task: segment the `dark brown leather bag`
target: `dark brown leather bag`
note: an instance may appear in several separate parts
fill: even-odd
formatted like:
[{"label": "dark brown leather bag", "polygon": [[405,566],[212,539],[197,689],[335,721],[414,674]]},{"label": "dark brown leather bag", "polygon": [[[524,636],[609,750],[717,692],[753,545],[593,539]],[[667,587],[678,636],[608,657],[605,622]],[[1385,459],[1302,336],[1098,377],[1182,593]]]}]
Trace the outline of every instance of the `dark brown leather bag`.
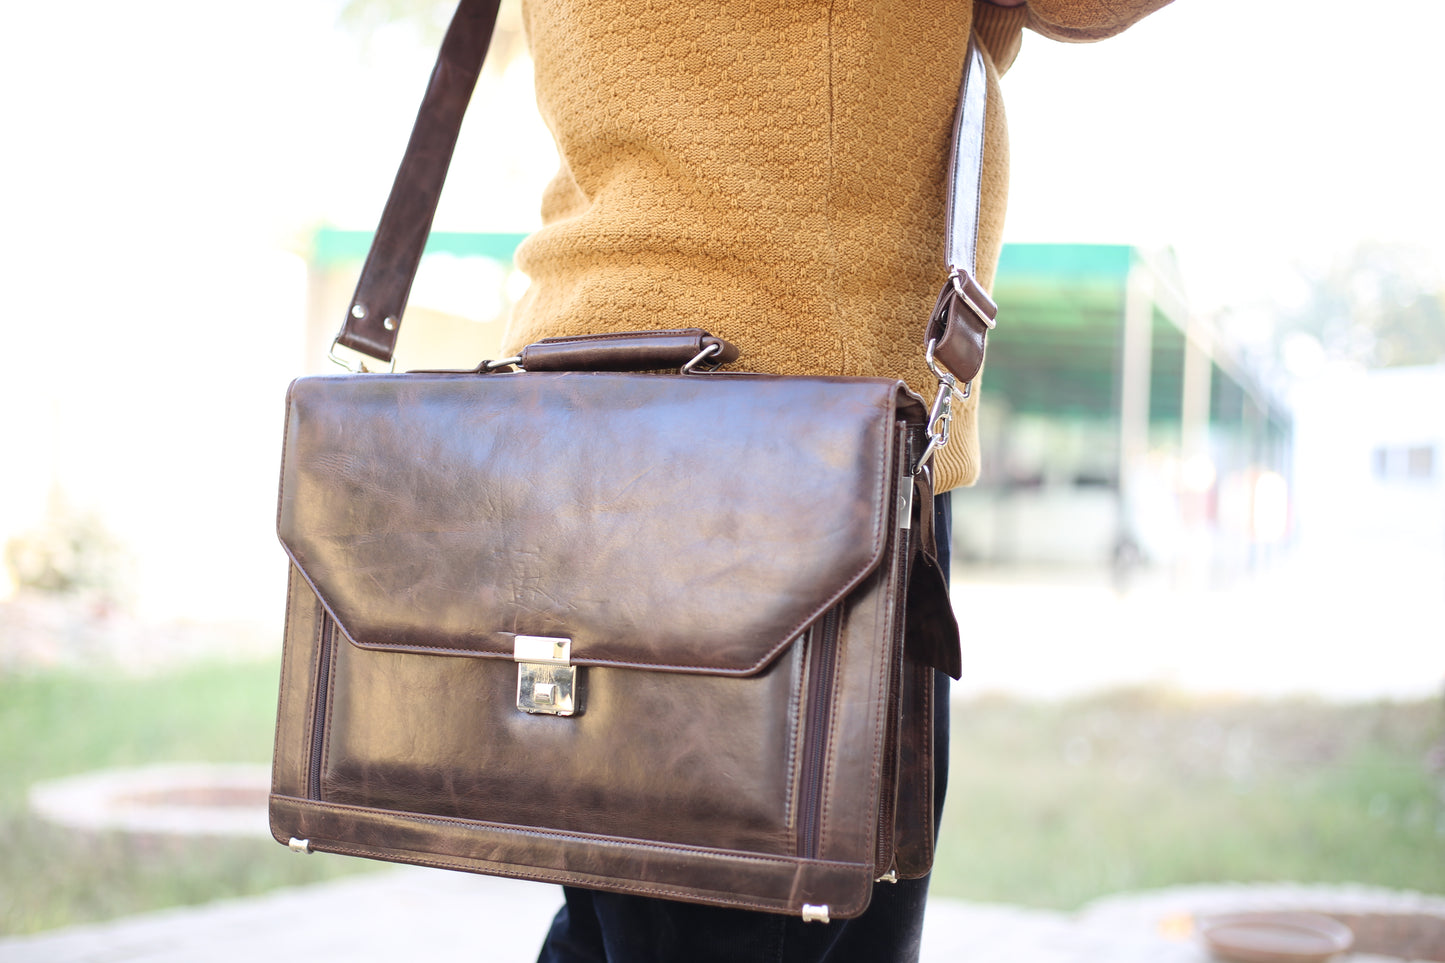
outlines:
[{"label": "dark brown leather bag", "polygon": [[[982,58],[971,50],[955,148],[949,279],[928,327],[929,355],[946,363],[932,410],[897,380],[746,375],[702,370],[737,358],[736,348],[695,329],[550,340],[469,372],[360,373],[298,379],[289,391],[277,528],[291,565],[270,812],[273,836],[299,851],[322,851],[827,919],[861,914],[877,879],[922,876],[933,862],[933,671],[960,672],[957,633],[934,552],[928,458],[945,439],[954,380],[975,374],[994,309],[971,279],[983,113]],[[387,362],[456,134],[490,34],[496,0],[463,0],[449,33],[339,344]],[[687,369],[675,376],[632,372],[668,365]]]}]

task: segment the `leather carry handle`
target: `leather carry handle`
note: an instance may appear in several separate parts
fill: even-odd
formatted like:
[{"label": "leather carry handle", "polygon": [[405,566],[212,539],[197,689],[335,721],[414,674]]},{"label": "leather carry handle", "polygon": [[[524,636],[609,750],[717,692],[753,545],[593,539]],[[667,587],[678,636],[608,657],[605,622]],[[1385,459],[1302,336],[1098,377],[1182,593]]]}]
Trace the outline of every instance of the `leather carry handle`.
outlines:
[{"label": "leather carry handle", "polygon": [[739,357],[738,347],[699,328],[687,328],[544,339],[526,346],[515,361],[528,371],[645,371],[705,364],[709,368],[729,363]]},{"label": "leather carry handle", "polygon": [[[409,292],[424,249],[463,118],[490,42],[501,0],[461,0],[444,39],[404,155],[336,343],[383,362],[391,362]],[[987,92],[984,60],[975,38],[971,38],[955,120],[949,178],[950,190],[945,247],[950,274],[925,332],[929,362],[940,361],[949,372],[938,371],[940,391],[930,423],[941,425],[940,432],[946,439],[947,405],[956,379],[968,384],[982,366],[987,331],[993,327],[997,308],[974,279]]]}]

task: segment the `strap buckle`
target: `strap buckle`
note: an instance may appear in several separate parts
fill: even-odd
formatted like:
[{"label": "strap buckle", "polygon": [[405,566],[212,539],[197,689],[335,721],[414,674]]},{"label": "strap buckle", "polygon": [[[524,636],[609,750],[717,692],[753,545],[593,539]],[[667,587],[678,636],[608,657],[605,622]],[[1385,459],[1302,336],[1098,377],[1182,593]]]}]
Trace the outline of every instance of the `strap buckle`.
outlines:
[{"label": "strap buckle", "polygon": [[[957,377],[939,364],[935,356],[939,341],[947,333],[952,310],[949,300],[949,288],[945,285],[929,329],[938,335],[928,340],[925,355],[926,363],[938,382],[938,390],[931,408],[926,428],[929,442],[914,468],[914,474],[920,472],[937,450],[946,446],[949,440],[954,397],[965,400],[971,396],[972,378],[979,368],[973,366],[968,380],[959,389]],[[983,327],[981,331],[976,330],[978,353],[977,365],[981,365],[987,332],[996,327],[997,305],[967,270],[955,267],[950,270],[949,281],[957,299]]]},{"label": "strap buckle", "polygon": [[989,331],[996,327],[997,305],[972,276],[965,269],[954,267],[950,274],[951,284],[960,299]]}]

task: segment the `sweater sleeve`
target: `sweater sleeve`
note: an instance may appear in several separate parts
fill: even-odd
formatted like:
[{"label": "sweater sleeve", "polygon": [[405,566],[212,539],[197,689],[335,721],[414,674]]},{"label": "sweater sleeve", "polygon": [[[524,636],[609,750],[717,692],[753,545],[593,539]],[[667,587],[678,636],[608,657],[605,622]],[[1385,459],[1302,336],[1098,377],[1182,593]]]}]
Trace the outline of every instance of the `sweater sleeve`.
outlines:
[{"label": "sweater sleeve", "polygon": [[974,29],[1001,74],[1011,66],[1019,52],[1024,26],[1055,40],[1070,42],[1085,42],[1103,39],[1121,32],[1150,13],[1168,4],[1172,0],[1032,0],[1016,6],[1004,6],[984,0],[976,0],[974,12]]},{"label": "sweater sleeve", "polygon": [[974,6],[973,29],[980,42],[988,51],[999,74],[1004,73],[1012,64],[1020,49],[1023,29],[1029,23],[1030,17],[1027,5],[1003,6],[980,0]]},{"label": "sweater sleeve", "polygon": [[1036,32],[1056,40],[1071,42],[1085,42],[1105,39],[1121,32],[1147,15],[1166,5],[1171,0],[1027,0],[1028,26]]}]

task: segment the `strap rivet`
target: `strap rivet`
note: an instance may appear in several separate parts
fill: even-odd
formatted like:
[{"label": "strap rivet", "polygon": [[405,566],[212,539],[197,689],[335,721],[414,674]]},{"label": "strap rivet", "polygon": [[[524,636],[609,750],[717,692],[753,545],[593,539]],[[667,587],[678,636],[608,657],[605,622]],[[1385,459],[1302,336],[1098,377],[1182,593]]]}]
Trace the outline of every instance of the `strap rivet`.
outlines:
[{"label": "strap rivet", "polygon": [[389,316],[383,320],[383,326],[386,331],[395,331],[397,326],[396,318],[393,316]]},{"label": "strap rivet", "polygon": [[352,306],[350,313],[352,317],[358,320],[365,318],[367,312],[365,306],[359,303]]}]

